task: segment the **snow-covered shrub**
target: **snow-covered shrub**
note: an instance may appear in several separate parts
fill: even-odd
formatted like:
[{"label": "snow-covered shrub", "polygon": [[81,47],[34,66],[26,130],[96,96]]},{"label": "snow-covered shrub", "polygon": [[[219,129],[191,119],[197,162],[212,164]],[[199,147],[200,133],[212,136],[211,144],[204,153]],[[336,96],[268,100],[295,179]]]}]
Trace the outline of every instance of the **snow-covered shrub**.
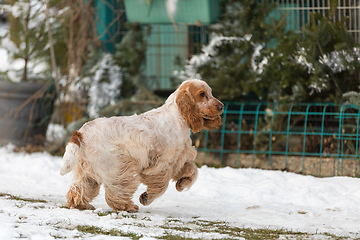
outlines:
[{"label": "snow-covered shrub", "polygon": [[[269,32],[270,24],[266,24],[268,13],[272,11],[276,5],[272,4],[267,0],[262,3],[252,0],[223,1],[225,11],[220,21],[214,25],[210,27],[212,34],[210,44],[202,49],[203,53],[192,58],[185,67],[184,72],[180,72],[180,78],[183,79],[187,77],[199,77],[208,82],[212,87],[215,95],[222,100],[237,100],[246,99],[256,88],[257,83],[256,72],[261,72],[260,66],[255,63],[255,57],[259,55],[266,43],[271,40],[272,36]],[[185,73],[184,77],[181,76]]]},{"label": "snow-covered shrub", "polygon": [[268,16],[273,8],[267,1],[259,3],[253,0],[236,0],[225,3],[225,15],[216,25],[211,42],[202,48],[202,53],[191,58],[184,67],[184,71],[177,73],[179,79],[184,80],[190,77],[201,78],[210,83],[216,96],[224,100],[256,100],[287,103],[292,102],[315,102],[329,101],[337,103],[343,102],[342,94],[348,91],[358,90],[359,82],[360,57],[359,48],[352,37],[347,31],[343,21],[334,21],[328,16],[312,13],[310,23],[303,27],[301,34],[285,30],[286,23],[284,15],[277,20]]},{"label": "snow-covered shrub", "polygon": [[87,93],[88,97],[88,113],[91,118],[96,118],[100,116],[100,112],[104,107],[115,104],[119,100],[122,82],[122,75],[119,66],[115,62],[112,55],[108,53],[102,53],[100,59],[89,71],[86,77],[74,82],[71,86],[71,91],[77,93],[82,92]]},{"label": "snow-covered shrub", "polygon": [[252,35],[247,35],[243,38],[237,37],[227,37],[220,35],[214,35],[208,45],[202,47],[202,53],[197,55],[192,56],[192,57],[186,64],[183,71],[177,72],[174,73],[180,81],[184,81],[190,78],[201,78],[200,74],[197,70],[206,64],[214,57],[218,54],[218,50],[216,48],[226,43],[230,43],[235,41],[239,42],[240,41],[250,41]]},{"label": "snow-covered shrub", "polygon": [[349,104],[360,105],[360,92],[350,91],[351,92],[344,93],[343,97],[347,100],[346,103]]},{"label": "snow-covered shrub", "polygon": [[[47,75],[43,74],[49,69],[49,53],[48,30],[46,26],[45,3],[41,0],[9,0],[10,5],[9,28],[6,34],[0,37],[0,43],[3,48],[7,50],[7,54],[10,62],[11,62],[6,70],[9,79],[15,81],[26,81],[30,79],[37,80]],[[51,21],[55,24],[55,21]]]},{"label": "snow-covered shrub", "polygon": [[104,54],[103,57],[95,67],[94,66],[95,74],[91,86],[89,90],[89,96],[90,100],[89,105],[89,115],[92,117],[99,117],[99,112],[102,108],[106,106],[115,104],[120,95],[120,89],[122,82],[122,78],[119,66],[115,64],[114,60],[111,54]]},{"label": "snow-covered shrub", "polygon": [[345,50],[335,51],[333,51],[327,54],[322,55],[319,59],[319,62],[325,66],[329,68],[330,68],[333,73],[340,73],[346,71],[350,71],[355,70],[356,66],[360,61],[360,47],[354,47],[350,52]]}]

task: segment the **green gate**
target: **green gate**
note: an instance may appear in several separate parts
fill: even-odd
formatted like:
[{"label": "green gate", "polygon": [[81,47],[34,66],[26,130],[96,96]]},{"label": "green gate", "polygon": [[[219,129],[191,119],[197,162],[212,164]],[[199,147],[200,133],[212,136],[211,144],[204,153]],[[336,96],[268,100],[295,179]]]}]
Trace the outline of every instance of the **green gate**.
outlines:
[{"label": "green gate", "polygon": [[206,131],[193,135],[193,140],[199,152],[198,157],[198,162],[219,166],[246,167],[254,167],[268,169],[277,169],[319,176],[360,176],[360,166],[359,155],[360,147],[359,128],[360,108],[353,105],[339,105],[327,103],[296,104],[286,105],[267,103],[225,103],[225,110],[223,114],[223,125],[219,130],[210,132]]}]

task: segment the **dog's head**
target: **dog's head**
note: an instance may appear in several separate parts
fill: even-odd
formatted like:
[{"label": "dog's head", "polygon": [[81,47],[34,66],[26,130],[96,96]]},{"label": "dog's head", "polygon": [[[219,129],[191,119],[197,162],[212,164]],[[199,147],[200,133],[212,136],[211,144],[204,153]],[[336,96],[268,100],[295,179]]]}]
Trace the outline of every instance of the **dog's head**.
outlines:
[{"label": "dog's head", "polygon": [[188,80],[181,84],[177,91],[176,98],[176,103],[179,110],[181,114],[184,118],[188,126],[194,133],[199,131],[205,129],[209,130],[218,128],[222,123],[220,115],[224,112],[224,105],[218,100],[212,96],[212,91],[206,82],[199,80]]}]

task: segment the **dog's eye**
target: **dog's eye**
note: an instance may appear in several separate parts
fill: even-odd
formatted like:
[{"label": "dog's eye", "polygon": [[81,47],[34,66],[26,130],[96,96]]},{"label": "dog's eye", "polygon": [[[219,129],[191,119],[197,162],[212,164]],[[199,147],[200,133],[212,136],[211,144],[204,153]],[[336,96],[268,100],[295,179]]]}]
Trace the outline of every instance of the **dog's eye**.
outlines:
[{"label": "dog's eye", "polygon": [[206,96],[205,92],[201,92],[200,95],[201,97],[205,97]]}]

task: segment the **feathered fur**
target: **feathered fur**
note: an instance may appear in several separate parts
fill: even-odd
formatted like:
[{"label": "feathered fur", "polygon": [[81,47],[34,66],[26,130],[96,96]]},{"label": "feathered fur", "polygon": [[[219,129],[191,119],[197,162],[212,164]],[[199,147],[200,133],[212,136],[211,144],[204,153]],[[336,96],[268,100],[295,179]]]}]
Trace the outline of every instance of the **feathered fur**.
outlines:
[{"label": "feathered fur", "polygon": [[204,129],[214,129],[221,125],[221,114],[223,110],[223,104],[212,96],[211,88],[204,82],[200,80],[188,80],[181,84],[177,90],[169,96],[164,105],[160,107],[139,115],[105,118],[99,118],[84,124],[82,128],[75,132],[66,147],[66,151],[64,155],[64,164],[61,170],[62,175],[74,170],[76,180],[72,185],[67,195],[67,206],[71,208],[86,209],[93,209],[90,203],[98,194],[100,185],[103,184],[105,188],[105,197],[108,205],[116,211],[123,211],[136,212],[138,208],[131,199],[139,184],[143,182],[147,187],[147,191],[140,196],[140,204],[148,205],[165,192],[170,180],[176,181],[176,189],[180,191],[191,187],[197,176],[197,169],[193,161],[197,154],[190,138],[190,128],[194,133]]}]

